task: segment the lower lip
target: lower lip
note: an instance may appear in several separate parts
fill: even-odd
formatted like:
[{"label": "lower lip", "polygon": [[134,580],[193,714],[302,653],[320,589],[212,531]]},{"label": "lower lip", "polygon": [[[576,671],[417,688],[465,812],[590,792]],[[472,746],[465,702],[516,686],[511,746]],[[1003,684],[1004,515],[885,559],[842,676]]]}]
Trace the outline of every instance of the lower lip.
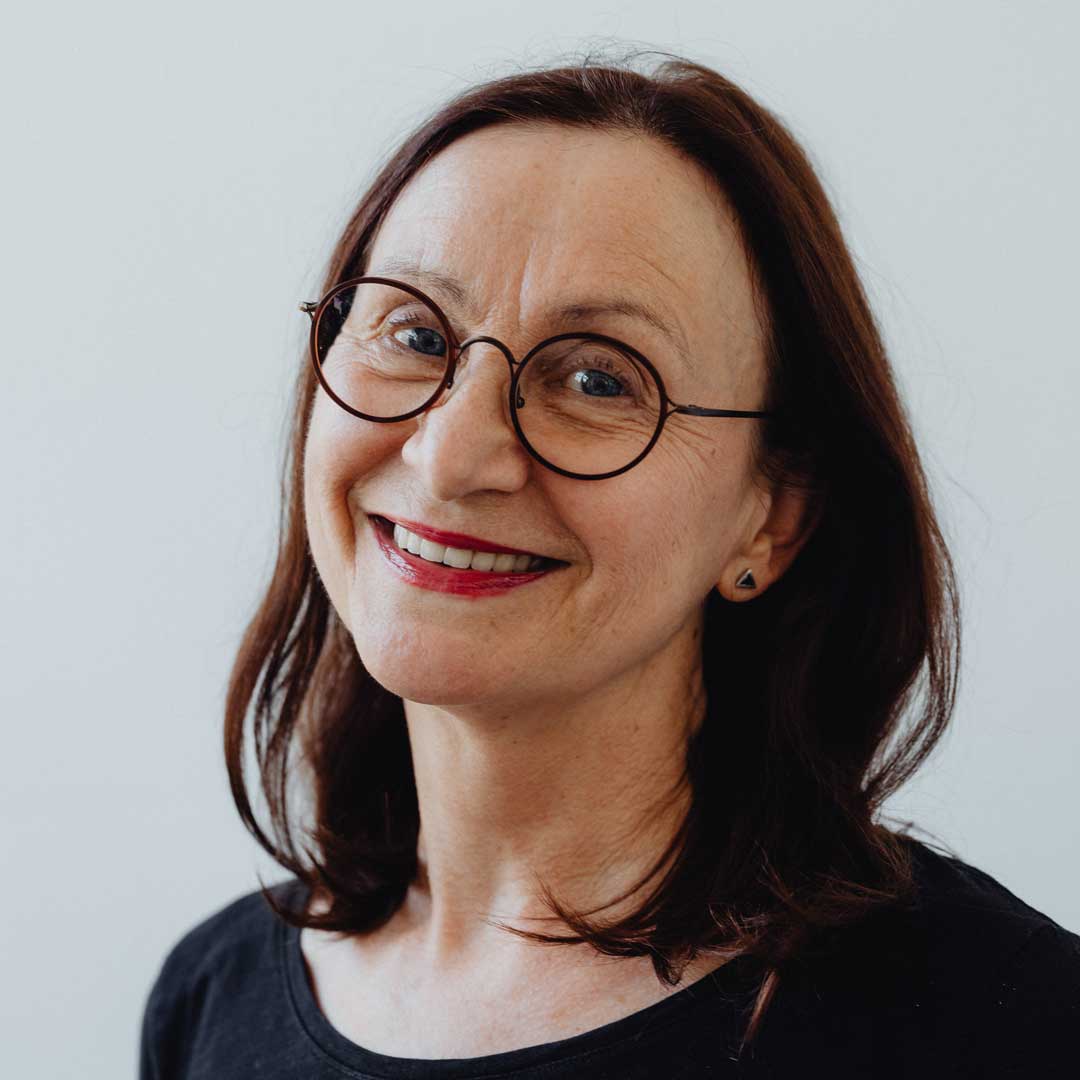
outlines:
[{"label": "lower lip", "polygon": [[426,589],[476,598],[501,594],[547,576],[557,567],[530,572],[510,573],[454,568],[431,562],[398,547],[392,538],[392,524],[369,517],[378,544],[390,565],[407,583]]}]

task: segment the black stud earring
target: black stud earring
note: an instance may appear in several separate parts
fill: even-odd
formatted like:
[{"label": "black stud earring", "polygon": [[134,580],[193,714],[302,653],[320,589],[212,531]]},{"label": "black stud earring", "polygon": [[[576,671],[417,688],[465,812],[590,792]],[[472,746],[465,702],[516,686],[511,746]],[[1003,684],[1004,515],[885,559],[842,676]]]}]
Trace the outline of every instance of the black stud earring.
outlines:
[{"label": "black stud earring", "polygon": [[737,588],[755,589],[757,585],[750,569],[748,567],[735,583]]}]

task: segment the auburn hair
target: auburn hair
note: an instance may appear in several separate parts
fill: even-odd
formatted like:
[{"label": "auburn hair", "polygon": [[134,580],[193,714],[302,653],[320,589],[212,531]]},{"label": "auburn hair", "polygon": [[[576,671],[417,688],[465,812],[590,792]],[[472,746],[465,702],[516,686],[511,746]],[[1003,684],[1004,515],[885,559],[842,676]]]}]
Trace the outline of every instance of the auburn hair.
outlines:
[{"label": "auburn hair", "polygon": [[[881,805],[928,758],[953,711],[960,650],[958,591],[951,559],[934,513],[923,469],[878,328],[830,203],[803,150],[779,119],[716,70],[664,52],[650,70],[638,70],[637,57],[573,62],[513,73],[466,89],[432,114],[388,157],[357,206],[329,258],[322,289],[364,273],[371,240],[395,199],[424,163],[463,135],[495,125],[542,123],[639,134],[659,141],[704,168],[735,212],[766,332],[766,409],[778,415],[755,423],[753,462],[762,478],[806,492],[813,508],[814,530],[784,576],[751,602],[731,603],[714,590],[707,601],[702,661],[707,699],[704,723],[687,737],[683,781],[690,789],[689,810],[648,876],[612,904],[645,890],[633,913],[606,923],[566,907],[543,885],[547,905],[573,933],[553,935],[503,928],[543,944],[586,943],[607,956],[651,956],[658,978],[672,987],[697,953],[753,957],[756,973],[742,1045],[754,1038],[786,967],[831,931],[914,895],[910,844],[878,819]],[[305,438],[317,384],[306,355],[299,366],[282,478],[282,506],[276,566],[234,660],[225,701],[224,746],[232,794],[246,827],[281,866],[329,899],[322,913],[289,910],[262,887],[270,906],[291,925],[362,934],[387,922],[417,874],[418,805],[403,703],[368,674],[316,571],[306,535],[302,477]],[[245,727],[250,713],[259,784],[270,819],[267,830],[256,820],[245,779]],[[307,796],[306,821],[299,822],[288,793],[294,776]]]}]

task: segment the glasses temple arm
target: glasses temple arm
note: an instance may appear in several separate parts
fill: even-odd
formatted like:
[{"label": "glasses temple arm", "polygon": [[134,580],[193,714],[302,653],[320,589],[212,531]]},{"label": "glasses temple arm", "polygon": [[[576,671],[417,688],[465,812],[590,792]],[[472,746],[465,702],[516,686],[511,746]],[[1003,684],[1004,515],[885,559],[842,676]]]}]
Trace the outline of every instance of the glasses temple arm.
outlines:
[{"label": "glasses temple arm", "polygon": [[697,416],[740,417],[758,417],[762,418],[776,415],[772,412],[762,411],[732,410],[722,409],[713,409],[690,404],[685,405],[675,405],[669,412],[674,413],[682,413]]}]

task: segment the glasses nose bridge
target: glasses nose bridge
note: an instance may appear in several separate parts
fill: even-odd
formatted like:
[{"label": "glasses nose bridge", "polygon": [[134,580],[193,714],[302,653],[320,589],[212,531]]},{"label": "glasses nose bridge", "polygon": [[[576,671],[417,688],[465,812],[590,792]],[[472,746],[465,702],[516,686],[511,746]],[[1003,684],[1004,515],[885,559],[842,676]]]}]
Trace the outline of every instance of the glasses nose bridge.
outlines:
[{"label": "glasses nose bridge", "polygon": [[519,364],[509,347],[498,339],[488,335],[473,335],[460,344],[455,350],[454,367],[446,385],[447,390],[452,387],[458,361],[467,349],[476,344],[482,343],[491,345],[499,351],[507,363],[512,382],[516,368]]}]

